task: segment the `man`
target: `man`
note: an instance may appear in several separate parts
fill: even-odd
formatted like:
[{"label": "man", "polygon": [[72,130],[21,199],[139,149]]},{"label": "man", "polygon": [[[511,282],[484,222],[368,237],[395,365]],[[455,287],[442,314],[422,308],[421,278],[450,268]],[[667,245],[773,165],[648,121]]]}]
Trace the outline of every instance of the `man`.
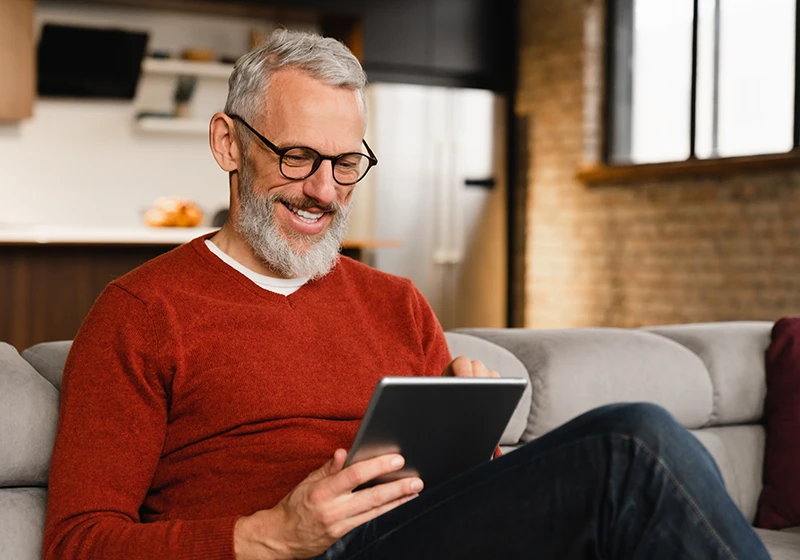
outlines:
[{"label": "man", "polygon": [[699,443],[662,410],[649,405],[618,406],[595,410],[517,451],[421,494],[424,482],[414,476],[356,492],[361,483],[402,468],[403,458],[392,454],[342,468],[374,384],[383,374],[496,376],[478,362],[450,358],[442,331],[425,301],[410,283],[337,256],[356,184],[377,160],[363,138],[366,116],[363,95],[365,77],[356,59],[338,42],[307,34],[281,31],[236,64],[225,112],[212,117],[210,147],[219,166],[230,173],[231,213],[227,224],[211,237],[197,239],[111,283],[95,305],[75,341],[64,372],[61,414],[52,462],[44,552],[46,559],[109,558],[244,559],[459,558],[768,558],[767,552],[728,496],[713,461]]}]

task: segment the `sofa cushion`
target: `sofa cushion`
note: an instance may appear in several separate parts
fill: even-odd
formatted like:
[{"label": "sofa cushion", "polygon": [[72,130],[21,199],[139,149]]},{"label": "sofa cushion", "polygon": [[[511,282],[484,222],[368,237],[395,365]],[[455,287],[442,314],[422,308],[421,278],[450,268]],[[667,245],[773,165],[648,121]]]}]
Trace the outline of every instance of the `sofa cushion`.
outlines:
[{"label": "sofa cushion", "polygon": [[55,437],[59,408],[59,392],[28,363],[20,357],[15,348],[5,343],[0,343],[0,487],[45,485]]},{"label": "sofa cushion", "polygon": [[764,543],[770,555],[772,560],[800,560],[800,534],[787,530],[779,531],[760,529],[755,530]]},{"label": "sofa cushion", "polygon": [[60,390],[63,370],[72,341],[56,341],[41,343],[30,347],[22,352],[22,357],[32,365],[42,376],[53,384],[56,388]]},{"label": "sofa cushion", "polygon": [[757,523],[761,528],[776,529],[800,525],[800,317],[782,319],[775,324],[772,333],[772,342],[767,353],[767,392],[765,404],[766,446],[764,465],[764,487],[761,495]]},{"label": "sofa cushion", "polygon": [[751,524],[755,517],[762,484],[762,459],[764,454],[765,436],[763,425],[741,425],[739,426],[726,426],[706,428],[692,432],[711,454],[718,465],[728,491],[734,501]]},{"label": "sofa cushion", "polygon": [[709,425],[725,425],[756,422],[761,420],[766,389],[764,367],[764,355],[769,344],[772,322],[721,322],[717,323],[648,327],[644,330],[669,338],[689,349],[703,361],[710,375],[714,393],[714,405]]},{"label": "sofa cushion", "polygon": [[458,329],[458,332],[479,337],[504,347],[514,354],[527,368],[532,383],[532,405],[528,425],[522,439],[527,442],[591,409],[602,405],[627,401],[649,401],[668,409],[683,425],[695,429],[706,424],[712,413],[712,387],[707,369],[697,355],[672,340],[645,331],[607,328],[557,330],[511,329]]},{"label": "sofa cushion", "polygon": [[[473,360],[481,360],[488,368],[499,372],[502,377],[528,378],[527,370],[523,364],[510,352],[504,348],[485,340],[462,333],[449,332],[445,334],[450,351],[453,356],[465,356]],[[510,446],[518,443],[526,427],[531,407],[531,384],[529,383],[525,390],[515,411],[500,441],[500,445]]]},{"label": "sofa cushion", "polygon": [[41,560],[46,503],[46,490],[41,488],[13,488],[11,489],[0,489],[0,559],[6,560]]}]

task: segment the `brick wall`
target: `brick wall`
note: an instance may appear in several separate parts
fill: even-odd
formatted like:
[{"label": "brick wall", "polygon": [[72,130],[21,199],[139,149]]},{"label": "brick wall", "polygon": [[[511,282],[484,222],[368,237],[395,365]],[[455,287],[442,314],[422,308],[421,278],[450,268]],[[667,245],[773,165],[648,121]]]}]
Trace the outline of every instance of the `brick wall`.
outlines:
[{"label": "brick wall", "polygon": [[781,171],[618,185],[587,186],[575,178],[579,166],[598,157],[602,90],[602,0],[521,0],[520,74],[516,114],[527,119],[528,134],[527,211],[525,249],[525,326],[540,328],[598,325],[631,327],[650,324],[751,319],[773,320],[787,314],[800,314],[800,171]]}]

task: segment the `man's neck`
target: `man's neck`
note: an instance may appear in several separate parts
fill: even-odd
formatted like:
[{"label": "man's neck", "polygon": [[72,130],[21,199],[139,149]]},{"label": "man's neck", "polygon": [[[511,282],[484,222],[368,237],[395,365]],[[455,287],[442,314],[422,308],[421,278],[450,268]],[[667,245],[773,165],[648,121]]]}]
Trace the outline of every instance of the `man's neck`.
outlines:
[{"label": "man's neck", "polygon": [[234,228],[229,220],[210,240],[213,243],[221,250],[233,259],[250,270],[263,275],[278,278],[287,278],[270,267],[260,259],[256,255],[250,246]]}]

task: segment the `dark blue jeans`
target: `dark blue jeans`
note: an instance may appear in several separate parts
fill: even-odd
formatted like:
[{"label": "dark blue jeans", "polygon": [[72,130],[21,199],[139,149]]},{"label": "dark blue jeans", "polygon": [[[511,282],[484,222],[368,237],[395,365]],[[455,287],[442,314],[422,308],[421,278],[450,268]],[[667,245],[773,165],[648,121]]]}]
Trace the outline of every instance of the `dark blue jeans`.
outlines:
[{"label": "dark blue jeans", "polygon": [[716,464],[705,448],[664,409],[651,404],[624,404],[597,408],[515,451],[423,492],[419,497],[350,532],[318,558],[326,560],[440,560],[522,558],[556,560],[579,559],[694,559],[701,560],[722,559],[759,560],[770,558],[765,548],[727,493]]}]

